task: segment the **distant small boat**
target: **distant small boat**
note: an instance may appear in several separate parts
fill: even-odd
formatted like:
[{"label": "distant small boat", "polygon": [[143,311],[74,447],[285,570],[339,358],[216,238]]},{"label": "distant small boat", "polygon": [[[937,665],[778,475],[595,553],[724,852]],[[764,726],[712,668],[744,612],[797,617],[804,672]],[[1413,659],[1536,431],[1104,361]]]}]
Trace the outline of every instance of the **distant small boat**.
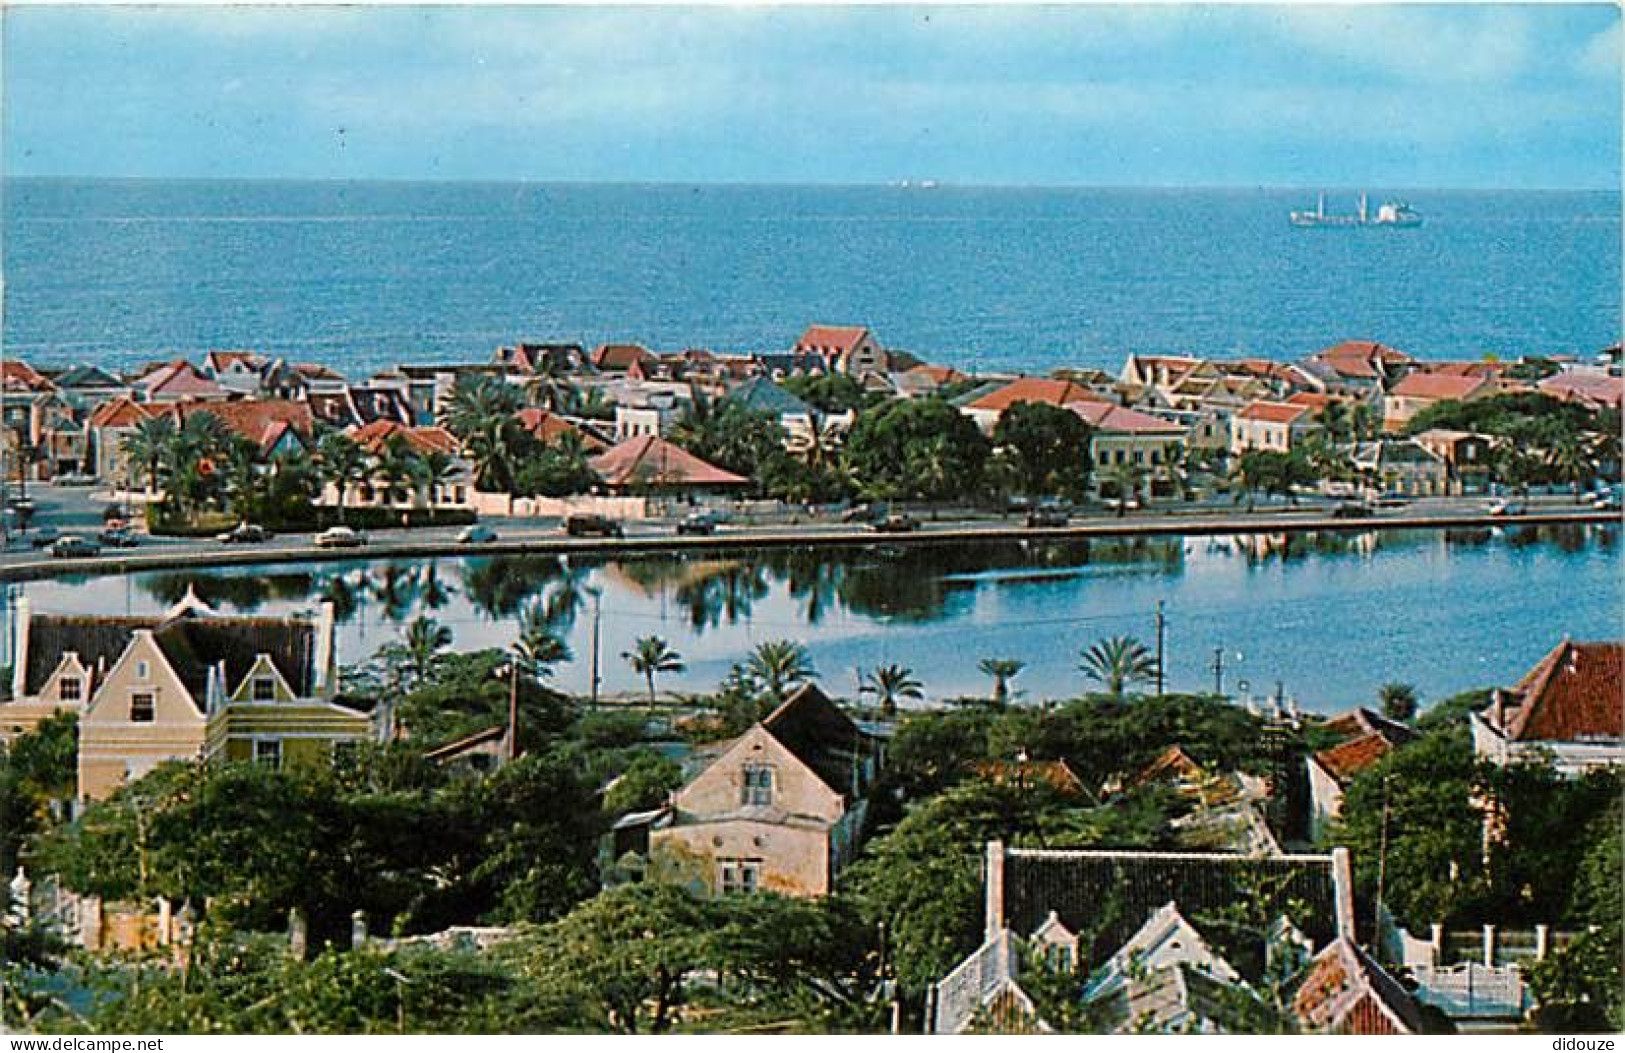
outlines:
[{"label": "distant small boat", "polygon": [[1348,228],[1361,227],[1414,228],[1422,225],[1422,216],[1405,202],[1389,201],[1379,206],[1374,215],[1369,213],[1366,195],[1362,192],[1359,199],[1358,211],[1353,214],[1332,214],[1325,212],[1325,194],[1318,195],[1316,208],[1312,211],[1296,210],[1289,213],[1289,221],[1294,227],[1317,228]]}]

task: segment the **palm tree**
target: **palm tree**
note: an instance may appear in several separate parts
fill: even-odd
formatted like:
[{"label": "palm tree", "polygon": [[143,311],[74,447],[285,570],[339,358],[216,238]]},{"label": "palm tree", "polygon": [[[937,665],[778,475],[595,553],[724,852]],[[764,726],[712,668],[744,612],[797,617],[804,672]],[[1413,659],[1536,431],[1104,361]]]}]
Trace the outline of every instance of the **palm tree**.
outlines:
[{"label": "palm tree", "polygon": [[532,373],[524,382],[524,391],[527,400],[531,405],[559,412],[569,401],[572,387],[556,356],[544,353],[535,360]]},{"label": "palm tree", "polygon": [[328,431],[317,440],[315,459],[324,482],[333,484],[337,491],[340,523],[344,521],[346,495],[350,486],[364,481],[367,474],[367,455],[351,437],[339,431]]},{"label": "palm tree", "polygon": [[877,699],[882,715],[888,717],[895,716],[899,699],[923,699],[923,685],[913,677],[913,670],[896,664],[885,664],[877,667],[862,678],[862,690],[873,693]]},{"label": "palm tree", "polygon": [[1125,635],[1104,638],[1081,652],[1080,670],[1089,678],[1106,686],[1107,694],[1121,698],[1127,685],[1155,680],[1158,671],[1156,659],[1137,638]]},{"label": "palm tree", "polygon": [[1321,412],[1321,422],[1327,437],[1334,444],[1344,441],[1351,428],[1351,420],[1348,406],[1342,400],[1333,399]]},{"label": "palm tree", "polygon": [[121,442],[121,449],[129,463],[142,465],[145,486],[148,494],[157,489],[160,483],[160,466],[169,460],[176,432],[173,419],[166,415],[142,418]]},{"label": "palm tree", "polygon": [[1494,477],[1503,484],[1525,494],[1537,466],[1536,461],[1517,440],[1504,437],[1496,440],[1491,450]]},{"label": "palm tree", "polygon": [[458,478],[460,469],[455,458],[442,450],[431,450],[420,457],[420,479],[427,493],[430,522],[434,521],[442,487],[448,486]]},{"label": "palm tree", "polygon": [[1103,474],[1104,481],[1111,483],[1118,496],[1117,516],[1125,516],[1130,499],[1138,497],[1144,473],[1138,465],[1127,462],[1110,466]]},{"label": "palm tree", "polygon": [[995,709],[1002,710],[1007,706],[1009,695],[1009,682],[1017,676],[1025,667],[1025,662],[1015,659],[983,658],[979,664],[979,670],[994,679],[992,702]]},{"label": "palm tree", "polygon": [[452,629],[425,615],[420,615],[407,625],[405,633],[405,646],[406,656],[416,683],[422,683],[431,675],[441,652],[450,647],[453,641]]},{"label": "palm tree", "polygon": [[374,470],[386,505],[410,502],[423,471],[422,459],[412,447],[403,433],[396,432],[389,435],[384,441],[375,460]]},{"label": "palm tree", "polygon": [[1378,696],[1384,715],[1396,721],[1407,722],[1414,717],[1418,708],[1418,699],[1415,686],[1400,682],[1390,682],[1379,687]]},{"label": "palm tree", "polygon": [[656,634],[636,639],[633,650],[622,653],[622,657],[630,663],[635,671],[645,677],[648,693],[650,711],[656,704],[655,678],[658,673],[683,671],[685,667],[680,655],[670,647],[664,639]]},{"label": "palm tree", "polygon": [[240,436],[233,435],[227,444],[223,468],[223,482],[231,510],[246,521],[259,481],[258,449],[255,444]]},{"label": "palm tree", "polygon": [[1580,501],[1582,484],[1592,477],[1594,469],[1586,443],[1576,434],[1570,432],[1559,437],[1549,448],[1546,463],[1556,480],[1570,482],[1576,503]]},{"label": "palm tree", "polygon": [[568,646],[553,631],[543,603],[539,600],[533,600],[521,611],[519,633],[512,647],[514,654],[527,665],[530,676],[539,682],[550,677],[554,666],[571,660],[572,654]]},{"label": "palm tree", "polygon": [[777,704],[784,701],[790,688],[816,678],[817,674],[806,648],[801,644],[787,640],[773,640],[760,643],[748,658],[745,667],[749,674]]}]

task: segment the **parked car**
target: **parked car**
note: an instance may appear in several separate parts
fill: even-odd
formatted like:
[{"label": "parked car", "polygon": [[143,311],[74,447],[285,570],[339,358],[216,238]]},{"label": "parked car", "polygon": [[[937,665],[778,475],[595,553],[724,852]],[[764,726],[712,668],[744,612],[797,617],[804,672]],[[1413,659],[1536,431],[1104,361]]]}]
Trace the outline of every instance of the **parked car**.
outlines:
[{"label": "parked car", "polygon": [[67,487],[85,487],[94,486],[98,481],[96,476],[83,473],[66,473],[55,476],[51,481],[56,485]]},{"label": "parked car", "polygon": [[55,544],[62,536],[57,528],[53,526],[42,526],[33,532],[31,540],[32,547],[37,549],[49,547]]},{"label": "parked car", "polygon": [[1378,497],[1373,503],[1375,507],[1387,509],[1404,507],[1410,504],[1410,498],[1394,493],[1385,493]]},{"label": "parked car", "polygon": [[1066,509],[1056,505],[1040,505],[1031,509],[1026,515],[1026,525],[1030,528],[1044,528],[1063,527],[1068,525],[1069,517]]},{"label": "parked car", "polygon": [[313,543],[317,548],[355,548],[363,546],[366,542],[365,536],[346,526],[332,526],[314,536]]},{"label": "parked car", "polygon": [[99,533],[97,539],[100,544],[107,547],[122,548],[131,548],[139,546],[139,536],[127,526],[105,529]]},{"label": "parked car", "polygon": [[93,541],[74,535],[65,535],[58,538],[50,547],[51,556],[58,558],[70,558],[93,557],[98,556],[101,551],[101,546]]},{"label": "parked car", "polygon": [[1339,504],[1333,509],[1331,514],[1333,518],[1370,518],[1376,514],[1376,510],[1372,505],[1362,501],[1346,501]]},{"label": "parked car", "polygon": [[876,509],[870,503],[861,503],[853,506],[844,512],[841,517],[842,523],[873,523],[877,517]]},{"label": "parked car", "polygon": [[698,511],[687,514],[676,526],[676,533],[680,536],[690,535],[699,536],[706,536],[714,534],[720,525],[720,519],[715,513],[707,511]]},{"label": "parked car", "polygon": [[216,541],[227,544],[257,544],[266,542],[272,537],[271,533],[261,526],[245,522],[240,524],[229,531],[217,535]]},{"label": "parked car", "polygon": [[578,514],[567,517],[564,523],[564,529],[567,535],[574,537],[589,536],[612,537],[619,538],[624,537],[624,531],[620,523],[598,514]]},{"label": "parked car", "polygon": [[1622,507],[1621,496],[1616,493],[1605,493],[1596,497],[1592,502],[1592,507],[1599,511],[1619,511]]},{"label": "parked car", "polygon": [[1525,514],[1526,506],[1521,502],[1506,500],[1494,500],[1486,508],[1488,515],[1496,517],[1518,516]]},{"label": "parked car", "polygon": [[904,533],[916,531],[920,525],[919,520],[907,514],[901,513],[894,513],[872,523],[871,528],[876,531],[883,533]]},{"label": "parked car", "polygon": [[1114,511],[1138,511],[1142,507],[1140,499],[1134,495],[1125,500],[1121,498],[1110,498],[1105,500],[1104,504],[1107,509]]},{"label": "parked car", "polygon": [[465,528],[457,535],[457,541],[462,544],[483,544],[494,543],[499,539],[496,530],[484,525],[476,524]]}]

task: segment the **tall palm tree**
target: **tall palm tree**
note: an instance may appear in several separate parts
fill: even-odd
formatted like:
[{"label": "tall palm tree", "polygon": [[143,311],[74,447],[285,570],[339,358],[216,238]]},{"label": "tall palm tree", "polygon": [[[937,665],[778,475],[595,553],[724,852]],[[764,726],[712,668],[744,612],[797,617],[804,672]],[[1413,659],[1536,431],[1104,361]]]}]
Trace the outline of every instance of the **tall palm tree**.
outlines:
[{"label": "tall palm tree", "polygon": [[1571,432],[1561,436],[1552,443],[1546,456],[1546,465],[1557,480],[1570,483],[1576,503],[1580,501],[1583,484],[1591,478],[1595,469],[1587,445],[1578,435]]},{"label": "tall palm tree", "polygon": [[1321,411],[1321,423],[1330,442],[1335,444],[1344,441],[1351,428],[1351,419],[1347,404],[1340,400],[1334,399]]},{"label": "tall palm tree", "polygon": [[1156,659],[1137,638],[1125,635],[1104,638],[1082,651],[1079,668],[1088,678],[1103,684],[1110,695],[1121,698],[1127,685],[1149,682],[1155,679],[1158,671]]},{"label": "tall palm tree", "polygon": [[258,449],[255,444],[240,436],[233,435],[226,445],[222,475],[226,496],[233,512],[243,519],[248,519],[247,511],[255,496],[259,481]]},{"label": "tall palm tree", "polygon": [[896,664],[879,665],[862,677],[862,690],[875,694],[883,716],[890,717],[895,715],[900,699],[923,699],[923,684],[914,678],[912,669]]},{"label": "tall palm tree", "polygon": [[345,498],[350,487],[365,480],[367,473],[367,455],[353,438],[340,431],[328,431],[317,440],[315,460],[324,482],[332,484],[336,488],[338,499],[339,519],[342,524],[345,517]]},{"label": "tall palm tree", "polygon": [[527,400],[531,405],[559,412],[569,401],[572,388],[567,373],[561,366],[556,356],[544,353],[535,361],[531,375],[525,379],[524,392]]},{"label": "tall palm tree", "polygon": [[685,667],[680,655],[659,635],[651,635],[636,639],[633,650],[622,653],[622,657],[646,680],[650,711],[656,704],[655,679],[657,674],[667,672],[681,672]]},{"label": "tall palm tree", "polygon": [[422,460],[403,433],[395,432],[385,439],[375,459],[374,471],[386,505],[411,501],[422,474]]},{"label": "tall palm tree", "polygon": [[460,469],[455,458],[442,450],[431,450],[420,457],[420,478],[427,495],[430,522],[434,522],[442,488],[448,486],[458,478]]},{"label": "tall palm tree", "polygon": [[983,658],[978,667],[983,674],[993,678],[994,683],[992,699],[992,703],[995,709],[1002,710],[1007,707],[1009,696],[1009,684],[1025,667],[1026,663],[1016,659]]},{"label": "tall palm tree", "polygon": [[431,675],[442,651],[450,647],[453,641],[452,629],[425,615],[420,615],[408,624],[405,633],[405,644],[406,656],[414,677],[414,682],[421,684]]},{"label": "tall palm tree", "polygon": [[747,672],[776,703],[782,703],[791,688],[816,678],[817,674],[809,654],[803,645],[789,640],[773,640],[760,643],[750,655],[745,665]]},{"label": "tall palm tree", "polygon": [[166,415],[143,418],[138,421],[130,433],[123,438],[120,447],[128,462],[143,467],[142,475],[147,492],[151,493],[161,486],[161,466],[169,460],[176,432],[173,419]]}]

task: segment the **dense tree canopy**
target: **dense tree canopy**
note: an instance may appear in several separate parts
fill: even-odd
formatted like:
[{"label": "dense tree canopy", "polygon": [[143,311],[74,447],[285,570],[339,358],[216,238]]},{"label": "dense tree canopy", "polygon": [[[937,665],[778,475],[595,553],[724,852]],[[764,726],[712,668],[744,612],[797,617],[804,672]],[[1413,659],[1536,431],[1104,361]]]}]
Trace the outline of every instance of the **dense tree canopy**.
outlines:
[{"label": "dense tree canopy", "polygon": [[1059,496],[1076,499],[1086,496],[1089,485],[1091,462],[1089,452],[1092,429],[1078,414],[1050,404],[1021,402],[1013,406],[1000,417],[992,437],[993,445],[1009,468],[1022,493],[1032,496]]},{"label": "dense tree canopy", "polygon": [[969,417],[939,399],[918,399],[898,402],[861,414],[847,439],[846,457],[860,489],[870,497],[945,500],[976,494],[992,447]]}]

